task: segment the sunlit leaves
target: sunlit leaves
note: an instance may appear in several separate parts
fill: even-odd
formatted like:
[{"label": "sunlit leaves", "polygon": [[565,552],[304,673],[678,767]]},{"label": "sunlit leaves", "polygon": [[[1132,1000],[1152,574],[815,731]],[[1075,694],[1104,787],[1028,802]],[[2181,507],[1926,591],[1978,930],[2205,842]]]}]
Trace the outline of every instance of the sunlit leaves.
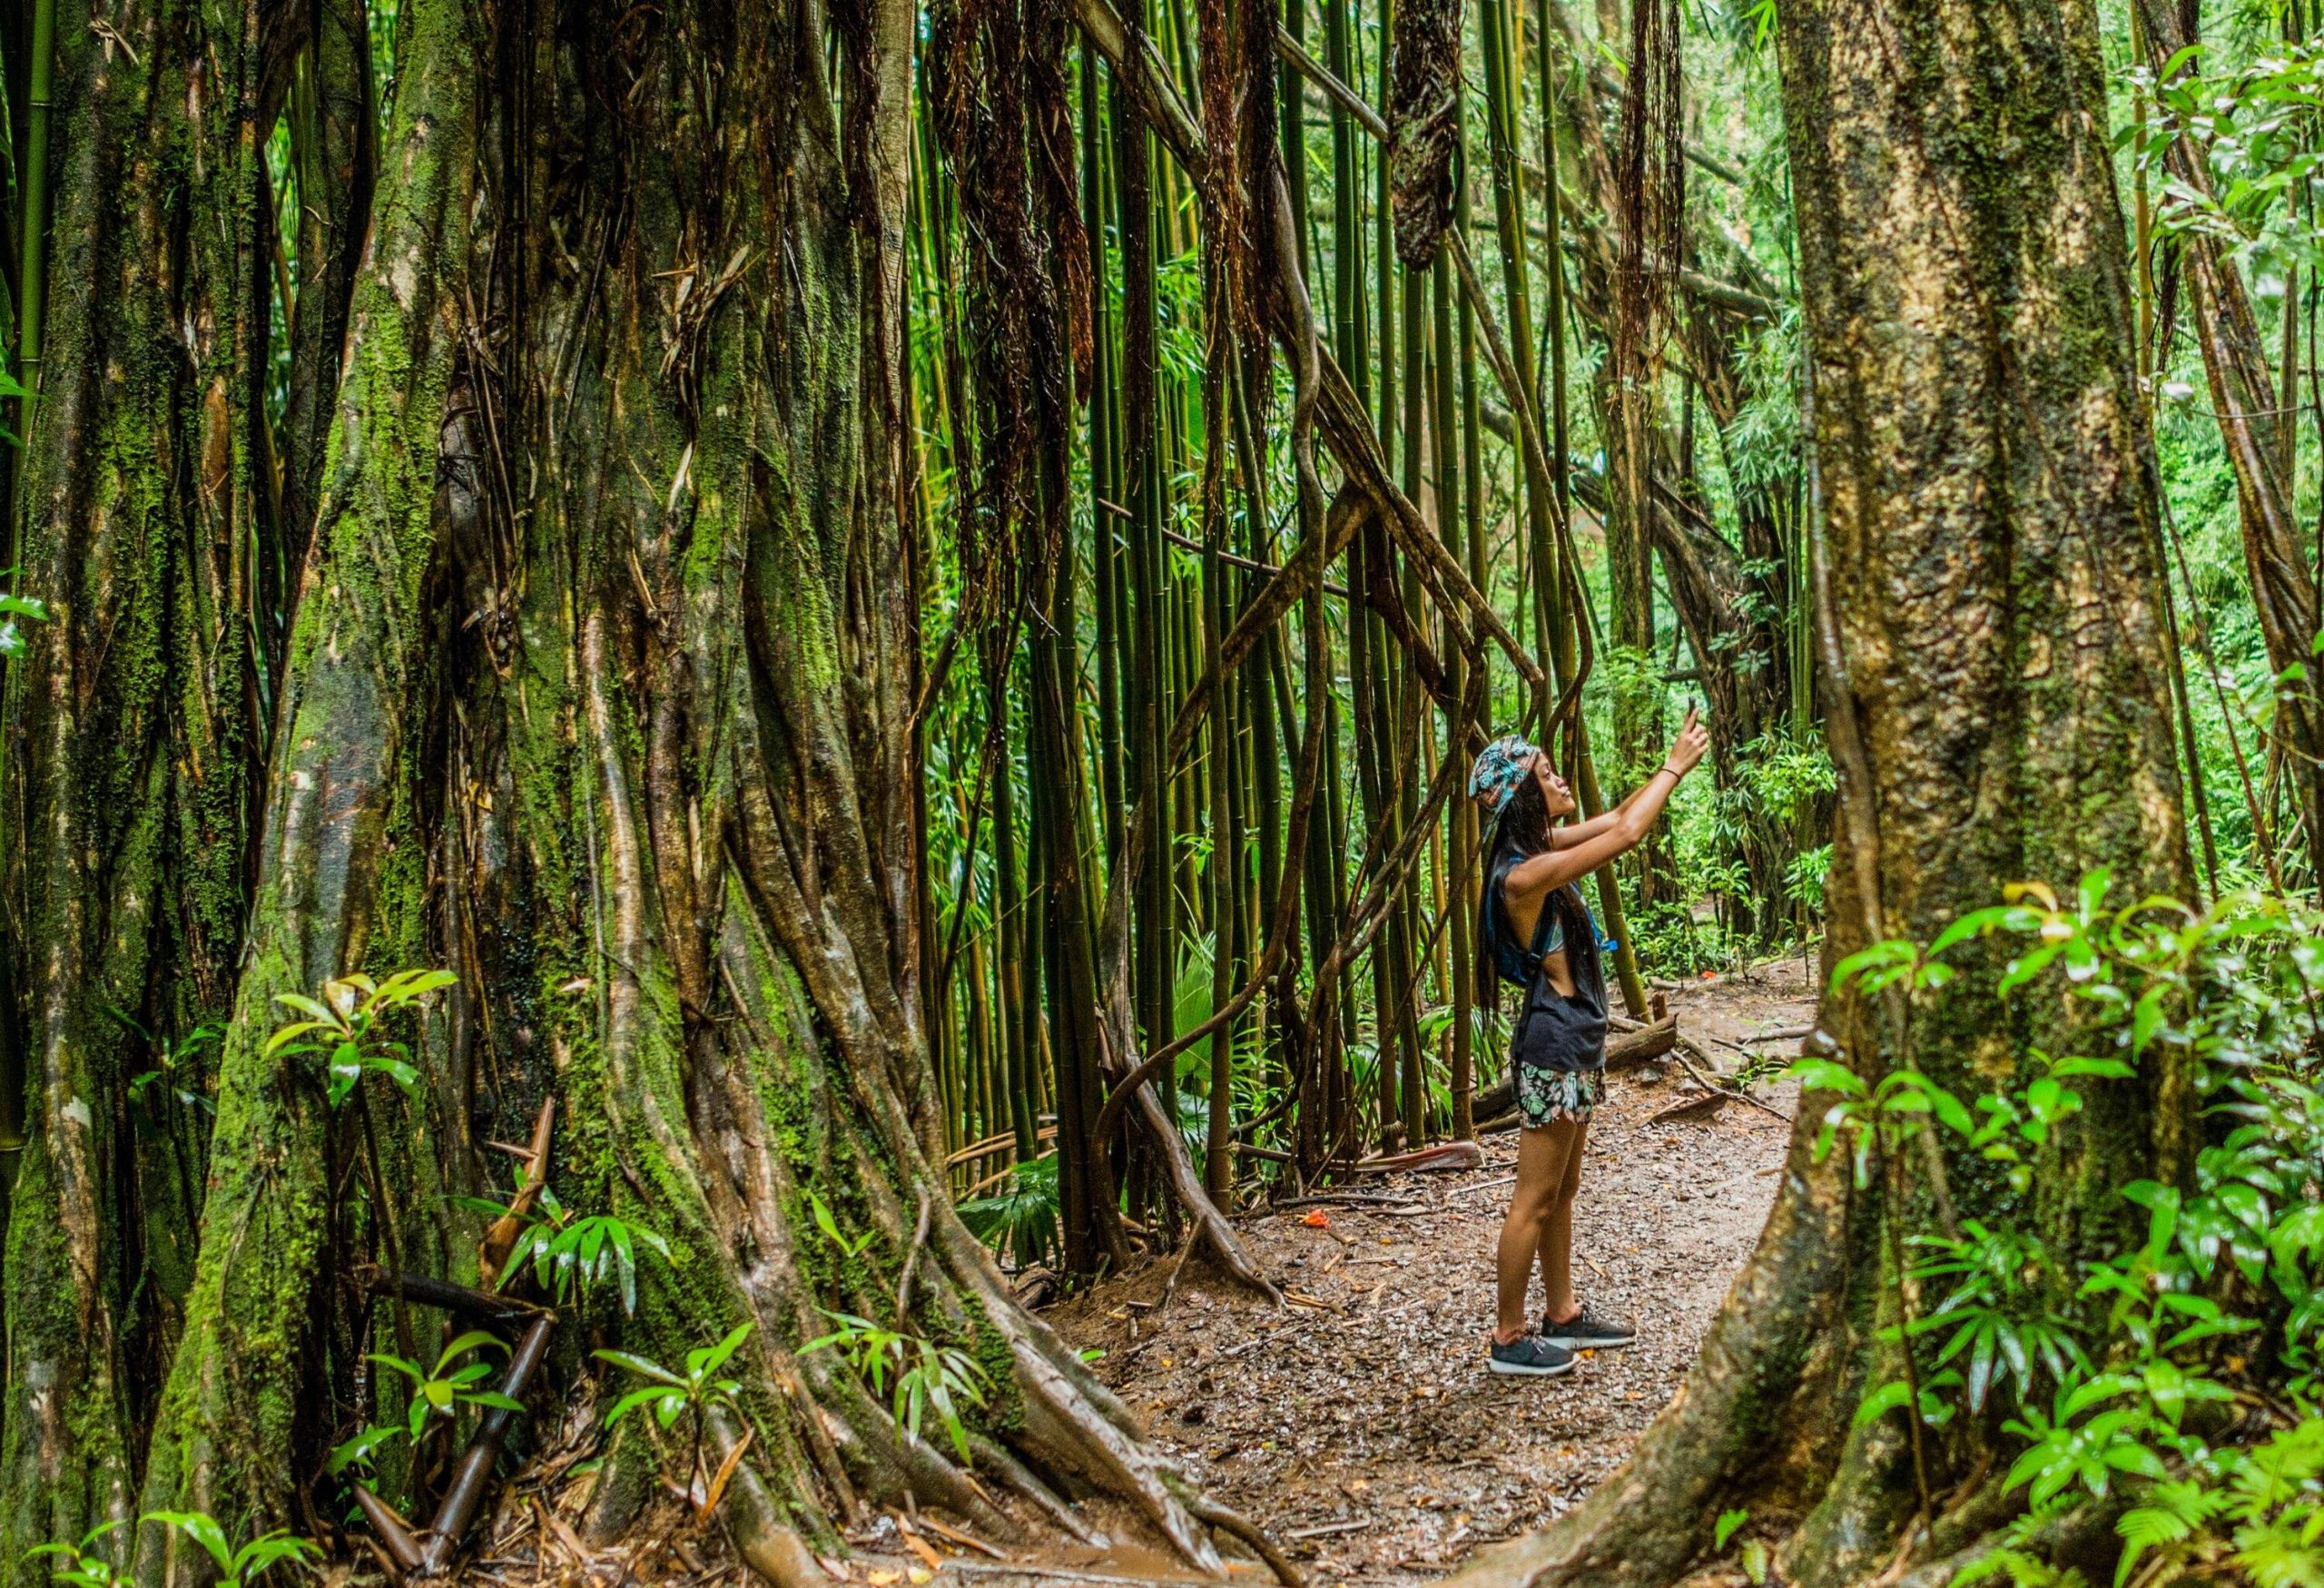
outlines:
[{"label": "sunlit leaves", "polygon": [[383,1034],[389,1015],[416,1007],[430,993],[457,981],[452,972],[438,970],[407,970],[379,982],[364,973],[353,973],[325,983],[320,999],[298,993],[278,993],[274,1001],[300,1016],[275,1030],[263,1049],[267,1056],[320,1056],[323,1059],[329,1104],[333,1110],[344,1104],[366,1072],[382,1074],[409,1094],[419,1077],[407,1045]]}]

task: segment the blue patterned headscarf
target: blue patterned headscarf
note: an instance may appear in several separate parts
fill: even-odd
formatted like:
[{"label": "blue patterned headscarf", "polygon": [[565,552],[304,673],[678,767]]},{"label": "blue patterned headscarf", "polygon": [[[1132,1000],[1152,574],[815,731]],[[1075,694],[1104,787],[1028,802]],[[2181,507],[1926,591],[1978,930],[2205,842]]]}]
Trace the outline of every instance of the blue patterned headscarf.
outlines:
[{"label": "blue patterned headscarf", "polygon": [[1496,817],[1525,778],[1530,775],[1533,757],[1538,754],[1538,747],[1521,735],[1511,734],[1497,739],[1480,753],[1472,766],[1468,784],[1469,797],[1489,805]]}]

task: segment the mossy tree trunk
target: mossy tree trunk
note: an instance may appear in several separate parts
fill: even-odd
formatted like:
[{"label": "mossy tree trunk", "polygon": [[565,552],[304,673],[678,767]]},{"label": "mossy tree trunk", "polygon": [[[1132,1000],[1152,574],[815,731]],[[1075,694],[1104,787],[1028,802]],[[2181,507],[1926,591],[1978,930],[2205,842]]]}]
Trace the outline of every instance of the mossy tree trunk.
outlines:
[{"label": "mossy tree trunk", "polygon": [[[551,1180],[565,1204],[659,1231],[674,1259],[645,1255],[637,1315],[599,1305],[586,1326],[669,1364],[748,1320],[743,1406],[758,1433],[725,1504],[751,1563],[794,1583],[862,1502],[938,1504],[1002,1536],[1014,1528],[929,1431],[910,1438],[831,1353],[799,1354],[839,1309],[971,1352],[993,1383],[976,1460],[1002,1486],[1118,1495],[1192,1563],[1217,1567],[1194,1497],[1081,1362],[1026,1312],[950,1209],[920,993],[911,711],[915,697],[901,278],[914,9],[901,1],[684,0],[648,13],[601,0],[510,8],[407,0],[374,198],[364,219],[365,106],[329,74],[360,33],[326,4],[312,65],[317,248],[367,238],[339,311],[330,253],[302,263],[289,450],[312,521],[288,526],[289,626],[277,659],[262,643],[263,581],[212,564],[278,532],[246,436],[256,399],[231,380],[265,366],[256,134],[282,102],[251,85],[213,108],[230,147],[139,164],[134,132],[186,140],[173,59],[266,62],[274,18],[233,12],[130,35],[143,77],[113,77],[103,35],[68,29],[90,129],[62,142],[100,256],[58,267],[93,302],[53,348],[26,526],[34,587],[58,608],[11,702],[10,908],[27,922],[14,967],[37,1103],[7,1276],[18,1366],[7,1420],[6,1553],[145,1508],[198,1506],[237,1526],[327,1527],[344,1502],[319,1475],[331,1445],[395,1415],[366,1352],[432,1358],[440,1320],[367,1291],[364,1267],[473,1281],[476,1222],[448,1198],[498,1180],[481,1149],[558,1102]],[[133,1140],[127,1044],[103,1021],[109,1002],[178,1031],[206,1012],[225,1021],[204,1198],[172,1208],[176,1279],[162,1288],[113,1155]],[[422,1077],[409,1095],[374,1076],[334,1110],[310,1060],[267,1053],[278,998],[346,972],[428,965],[459,978],[408,1035]],[[113,284],[184,256],[136,231],[178,218],[195,238],[226,237],[225,263],[105,306]],[[595,1520],[617,1526],[644,1497],[657,1455],[640,1422],[615,1443]],[[154,1583],[192,1570],[157,1526],[113,1541]],[[186,319],[215,327],[217,354],[137,343]],[[205,159],[219,192],[163,181]],[[836,1217],[844,1248],[806,1216],[811,1194]],[[409,1502],[412,1474],[387,1462],[381,1486]]]},{"label": "mossy tree trunk", "polygon": [[56,195],[44,385],[22,460],[15,535],[23,588],[50,606],[9,677],[0,775],[0,866],[6,881],[1,1084],[21,1089],[25,1140],[2,1143],[15,1173],[4,1290],[11,1363],[0,1448],[0,1575],[14,1575],[25,1548],[133,1514],[143,1440],[190,1303],[204,1170],[208,1056],[194,1035],[232,1001],[276,652],[251,616],[282,560],[259,387],[269,340],[266,265],[254,222],[262,125],[271,123],[297,45],[298,19],[257,4],[151,5],[130,0],[56,31],[52,191]]},{"label": "mossy tree trunk", "polygon": [[[1920,939],[2021,877],[2067,883],[2104,864],[2122,896],[2190,889],[2162,646],[2153,474],[2132,377],[2127,262],[2108,152],[2098,25],[2088,4],[2043,0],[1785,0],[1779,35],[1823,491],[1820,612],[1835,756],[1843,777],[1826,969],[1879,934]],[[1817,1163],[1811,1148],[1827,1099],[1805,1098],[1777,1202],[1686,1385],[1623,1469],[1555,1527],[1482,1561],[1462,1582],[1667,1584],[1703,1563],[1721,1510],[1748,1505],[1755,1525],[1785,1534],[1776,1565],[1787,1583],[1835,1584],[1927,1566],[1926,1581],[1949,1581],[1945,1558],[2002,1523],[2023,1499],[2004,1490],[1991,1422],[1964,1416],[1930,1437],[1938,1516],[1920,1525],[1905,1428],[1896,1414],[1852,1428],[1850,1412],[1896,1365],[1875,1332],[1893,1321],[1893,1293],[1877,1283],[1886,1224],[1927,1228],[1927,1177],[1912,1177],[1906,1208],[1852,1188],[1844,1153]],[[2152,1057],[2137,1080],[2092,1086],[2088,1108],[2039,1172],[2031,1216],[2062,1254],[2085,1250],[2125,1212],[2112,1189],[2143,1173],[2171,1179],[2187,1166],[2190,1127],[2181,1080]],[[2032,1046],[2066,1050],[2056,1004],[1988,1003],[1996,962],[1970,959],[1962,981],[1899,1031],[1852,996],[1827,998],[1820,1024],[1862,1073],[1908,1061],[1956,1091],[2007,1084]],[[1993,1167],[1965,1157],[1945,1164],[1963,1217],[2008,1210]]]}]

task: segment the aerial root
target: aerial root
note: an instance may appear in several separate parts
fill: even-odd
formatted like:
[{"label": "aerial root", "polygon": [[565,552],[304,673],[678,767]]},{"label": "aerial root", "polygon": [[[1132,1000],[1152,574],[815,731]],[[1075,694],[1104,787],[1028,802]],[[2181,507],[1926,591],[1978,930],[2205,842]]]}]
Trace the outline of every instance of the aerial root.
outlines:
[{"label": "aerial root", "polygon": [[1284,1588],[1305,1588],[1300,1573],[1265,1531],[1230,1509],[1199,1497],[1187,1501],[1187,1509],[1199,1520],[1242,1541],[1259,1553]]},{"label": "aerial root", "polygon": [[1098,1548],[1107,1548],[1110,1542],[1105,1534],[1086,1523],[1060,1496],[1005,1447],[982,1435],[970,1435],[970,1446],[977,1464],[1037,1510],[1054,1525],[1083,1544]]}]

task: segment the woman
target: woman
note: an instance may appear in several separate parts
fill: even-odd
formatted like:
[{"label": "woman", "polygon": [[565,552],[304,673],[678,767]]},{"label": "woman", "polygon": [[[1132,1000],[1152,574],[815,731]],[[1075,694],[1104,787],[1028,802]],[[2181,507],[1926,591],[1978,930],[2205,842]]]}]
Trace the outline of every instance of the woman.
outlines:
[{"label": "woman", "polygon": [[[1515,1191],[1498,1244],[1498,1317],[1488,1359],[1494,1374],[1547,1376],[1570,1371],[1577,1349],[1626,1346],[1635,1336],[1630,1325],[1578,1302],[1571,1283],[1571,1216],[1591,1112],[1602,1096],[1606,1006],[1599,932],[1575,883],[1641,843],[1663,813],[1670,794],[1706,752],[1708,735],[1691,708],[1661,768],[1618,808],[1585,821],[1560,825],[1578,809],[1571,790],[1536,747],[1515,735],[1496,741],[1479,756],[1471,774],[1470,795],[1492,807],[1497,820],[1486,855],[1479,942],[1500,977],[1527,989],[1509,1057],[1522,1121]],[[1526,1291],[1537,1255],[1549,1302],[1537,1331],[1529,1326]]]}]

